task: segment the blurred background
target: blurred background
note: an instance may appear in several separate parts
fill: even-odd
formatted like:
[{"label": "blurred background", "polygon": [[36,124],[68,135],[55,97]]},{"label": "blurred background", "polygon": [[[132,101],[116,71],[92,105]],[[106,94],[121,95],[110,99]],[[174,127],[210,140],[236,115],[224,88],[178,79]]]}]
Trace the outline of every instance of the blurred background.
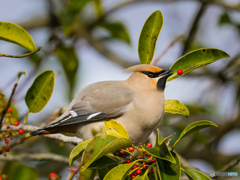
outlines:
[{"label": "blurred background", "polygon": [[[160,59],[156,65],[167,69],[180,57],[188,52],[196,49],[209,47],[222,49],[229,54],[232,58],[221,60],[198,69],[182,77],[168,83],[165,92],[166,99],[177,99],[186,105],[190,111],[190,117],[185,117],[166,113],[160,127],[162,133],[165,137],[175,132],[178,134],[172,137],[173,143],[181,132],[190,123],[199,120],[210,120],[217,124],[220,128],[208,128],[195,133],[181,141],[175,149],[181,155],[185,158],[194,166],[206,173],[219,170],[230,161],[240,156],[240,36],[240,0],[234,0],[184,0],[180,1],[174,0],[133,0],[129,1],[105,0],[43,0],[39,1],[21,0],[4,1],[0,0],[0,21],[12,22],[20,25],[31,34],[37,46],[43,46],[42,50],[35,54],[23,59],[0,58],[0,89],[8,99],[19,71],[26,71],[29,75],[20,79],[18,88],[14,98],[14,113],[23,123],[24,117],[28,110],[24,100],[26,92],[38,74],[47,69],[52,69],[56,74],[55,89],[49,102],[41,112],[34,114],[30,113],[28,124],[39,126],[50,118],[56,110],[68,105],[74,94],[84,87],[94,82],[112,80],[123,80],[128,78],[130,74],[121,72],[126,68],[140,63],[138,59],[138,39],[143,25],[148,16],[155,10],[161,10],[164,18],[163,28],[159,36],[154,58],[159,55],[169,46],[167,53]],[[0,169],[12,179],[17,179],[16,173],[22,170],[34,173],[37,179],[47,179],[50,172],[57,172],[63,179],[67,179],[69,164],[65,162],[43,160],[41,161],[0,161]],[[67,157],[74,146],[42,137],[34,137],[20,145],[14,147],[11,152],[12,155],[41,152],[53,153]],[[0,40],[0,53],[16,55],[26,53],[25,48]],[[240,166],[238,165],[227,171],[232,172],[240,172]],[[178,40],[172,47],[170,44],[179,36]]]}]

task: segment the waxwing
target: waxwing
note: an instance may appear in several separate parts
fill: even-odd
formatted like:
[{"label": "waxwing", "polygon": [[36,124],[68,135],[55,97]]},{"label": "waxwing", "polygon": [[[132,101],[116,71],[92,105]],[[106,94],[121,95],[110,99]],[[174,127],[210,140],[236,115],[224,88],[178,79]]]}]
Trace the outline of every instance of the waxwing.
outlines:
[{"label": "waxwing", "polygon": [[106,81],[94,83],[84,88],[77,93],[65,112],[57,119],[48,125],[31,133],[31,136],[45,134],[61,133],[68,132],[75,133],[84,140],[92,138],[94,133],[92,132],[100,132],[103,127],[103,121],[107,121],[113,119],[122,124],[126,129],[129,135],[130,140],[136,143],[138,143],[146,140],[152,132],[154,130],[159,126],[164,113],[164,106],[165,102],[164,91],[167,78],[172,75],[171,70],[164,70],[158,67],[152,65],[140,64],[128,68],[123,72],[134,72],[127,80],[121,81]]}]

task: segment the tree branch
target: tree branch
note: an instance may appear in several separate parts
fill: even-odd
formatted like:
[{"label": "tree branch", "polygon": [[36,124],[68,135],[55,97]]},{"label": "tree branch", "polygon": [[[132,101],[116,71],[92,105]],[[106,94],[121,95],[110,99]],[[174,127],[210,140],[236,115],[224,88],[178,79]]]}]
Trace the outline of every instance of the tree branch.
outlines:
[{"label": "tree branch", "polygon": [[179,154],[177,153],[178,156],[182,167],[185,168],[199,170],[197,168],[193,166],[184,158]]},{"label": "tree branch", "polygon": [[240,156],[239,156],[235,159],[234,159],[224,166],[220,171],[221,172],[226,172],[230,169],[236,165],[240,162]]},{"label": "tree branch", "polygon": [[188,49],[190,44],[191,44],[195,37],[200,23],[200,21],[202,17],[203,16],[208,4],[206,2],[202,2],[201,6],[198,12],[197,12],[190,29],[189,34],[185,43],[183,49],[181,53],[181,57],[182,56],[186,53]]},{"label": "tree branch", "polygon": [[119,64],[120,65],[125,68],[135,65],[137,63],[132,63],[128,61],[122,59],[112,52],[105,46],[103,42],[100,41],[93,38],[90,33],[85,30],[82,29],[80,32],[80,30],[77,32],[79,37],[81,37],[87,40],[87,41],[94,49],[107,58],[115,63]]},{"label": "tree branch", "polygon": [[158,56],[153,60],[151,64],[154,65],[167,53],[170,48],[171,48],[178,42],[183,38],[183,35],[181,35],[179,36],[172,41]]},{"label": "tree branch", "polygon": [[[74,145],[76,145],[82,142],[83,142],[83,140],[77,137],[73,137],[67,136],[60,134],[50,134],[46,135],[41,135],[43,136],[54,139],[60,140],[66,143],[70,143]],[[10,126],[10,128],[14,131],[18,131],[19,128],[21,128],[26,132],[32,132],[38,129],[39,129],[39,127],[30,125],[24,125],[22,124],[18,126]],[[1,130],[0,131],[1,132],[6,132],[8,131],[7,126],[3,126]]]},{"label": "tree branch", "polygon": [[42,47],[37,48],[36,50],[26,54],[22,55],[14,55],[4,54],[0,53],[0,57],[5,57],[18,58],[22,58],[33,54],[39,51]]},{"label": "tree branch", "polygon": [[[69,160],[68,157],[66,157],[59,155],[51,153],[43,153],[25,154],[21,154],[13,155],[8,153],[7,156],[0,156],[0,161],[23,161],[34,160],[38,161],[47,160],[51,160],[63,163],[69,164]],[[79,163],[76,161],[74,161],[73,164],[75,166],[79,166]]]}]

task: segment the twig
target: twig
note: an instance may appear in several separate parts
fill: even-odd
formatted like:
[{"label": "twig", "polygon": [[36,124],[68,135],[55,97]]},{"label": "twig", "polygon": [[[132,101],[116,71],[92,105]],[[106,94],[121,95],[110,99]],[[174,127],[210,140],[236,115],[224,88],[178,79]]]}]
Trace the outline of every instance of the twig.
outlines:
[{"label": "twig", "polygon": [[[68,164],[69,163],[69,159],[66,157],[59,155],[51,153],[40,153],[28,154],[30,153],[25,154],[21,154],[13,155],[8,153],[7,156],[0,156],[0,161],[20,161],[35,160],[37,161],[48,160],[58,161],[59,162]],[[79,164],[76,160],[74,163],[73,161],[74,166],[79,166]]]},{"label": "twig", "polygon": [[194,19],[190,29],[188,37],[184,45],[183,49],[181,53],[181,56],[185,54],[187,51],[197,32],[200,21],[207,7],[208,3],[204,2],[202,2],[201,6]]},{"label": "twig", "polygon": [[176,43],[182,39],[183,39],[183,37],[185,36],[181,35],[179,36],[172,41],[158,56],[153,60],[151,64],[154,65],[166,54],[169,49],[173,47]]},{"label": "twig", "polygon": [[198,170],[198,169],[190,164],[189,164],[187,160],[177,153],[178,156],[182,167],[185,168]]},{"label": "twig", "polygon": [[16,93],[17,96],[26,85],[31,78],[32,78],[34,74],[36,74],[38,70],[41,66],[42,62],[46,59],[55,51],[58,46],[60,42],[59,41],[55,41],[57,42],[53,45],[53,47],[48,48],[48,50],[36,64],[34,68],[29,74],[25,81],[22,83],[20,84],[22,85],[19,87],[17,92]]},{"label": "twig", "polygon": [[169,138],[166,144],[168,146],[169,146],[171,142],[171,138],[170,140]]},{"label": "twig", "polygon": [[2,126],[2,122],[9,108],[13,97],[15,93],[16,89],[18,85],[18,81],[20,77],[18,77],[18,79],[14,85],[13,90],[12,88],[12,92],[8,101],[7,105],[2,112],[2,114],[0,122],[0,130]]},{"label": "twig", "polygon": [[239,156],[235,159],[234,159],[224,166],[219,172],[226,172],[227,171],[236,165],[240,162],[240,156]]},{"label": "twig", "polygon": [[79,171],[81,167],[81,164],[77,166],[79,167],[73,172],[69,175],[68,180],[72,180],[74,177]]},{"label": "twig", "polygon": [[[76,145],[82,142],[83,140],[77,137],[71,137],[60,134],[50,134],[46,135],[42,135],[42,136],[54,139],[60,140],[67,143],[72,143],[70,144]],[[26,132],[32,132],[38,129],[39,129],[39,127],[30,125],[24,125],[22,124],[16,127],[17,126],[10,126],[10,127],[13,131],[17,131],[20,127],[21,128]],[[7,126],[3,126],[1,130],[0,131],[0,132],[4,132],[8,131]]]},{"label": "twig", "polygon": [[36,50],[26,54],[22,55],[14,55],[4,54],[0,53],[0,57],[5,57],[18,58],[22,58],[33,54],[39,51],[42,47],[37,48]]},{"label": "twig", "polygon": [[87,40],[90,45],[97,51],[104,56],[110,60],[120,65],[125,68],[135,65],[137,63],[132,63],[129,61],[124,60],[119,57],[108,49],[104,44],[104,43],[99,40],[94,39],[91,35],[90,33],[85,30],[82,29],[80,32],[80,30],[77,32],[79,37],[81,37]]}]

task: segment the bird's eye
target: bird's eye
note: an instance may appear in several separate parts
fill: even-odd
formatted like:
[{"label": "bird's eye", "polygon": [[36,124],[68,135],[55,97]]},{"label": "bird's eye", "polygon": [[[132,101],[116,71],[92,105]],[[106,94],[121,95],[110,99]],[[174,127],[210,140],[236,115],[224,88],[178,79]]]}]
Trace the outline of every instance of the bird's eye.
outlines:
[{"label": "bird's eye", "polygon": [[151,73],[148,73],[148,77],[151,78],[153,78],[153,73],[149,72]]}]

